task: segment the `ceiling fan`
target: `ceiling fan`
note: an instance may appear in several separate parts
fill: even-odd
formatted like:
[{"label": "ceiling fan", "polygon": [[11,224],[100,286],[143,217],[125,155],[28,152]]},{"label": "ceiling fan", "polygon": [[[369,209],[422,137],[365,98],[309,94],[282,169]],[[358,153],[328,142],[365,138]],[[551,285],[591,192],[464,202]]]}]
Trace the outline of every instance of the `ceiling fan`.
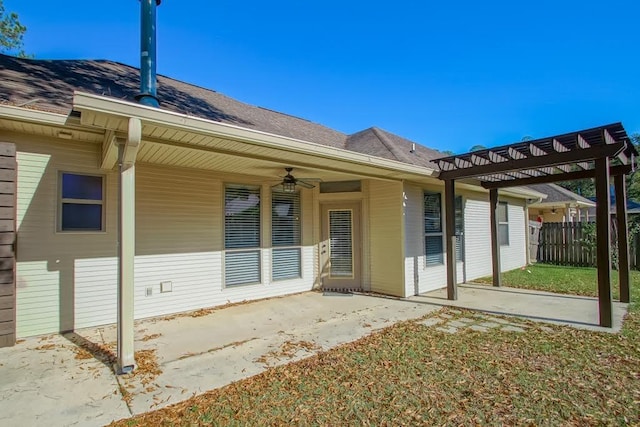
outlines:
[{"label": "ceiling fan", "polygon": [[286,167],[285,170],[287,172],[280,183],[271,187],[274,188],[281,187],[282,191],[286,193],[291,193],[295,192],[296,185],[308,189],[315,188],[315,185],[309,183],[308,180],[319,181],[321,180],[317,178],[307,178],[304,180],[295,178],[291,173],[293,169],[292,167]]}]

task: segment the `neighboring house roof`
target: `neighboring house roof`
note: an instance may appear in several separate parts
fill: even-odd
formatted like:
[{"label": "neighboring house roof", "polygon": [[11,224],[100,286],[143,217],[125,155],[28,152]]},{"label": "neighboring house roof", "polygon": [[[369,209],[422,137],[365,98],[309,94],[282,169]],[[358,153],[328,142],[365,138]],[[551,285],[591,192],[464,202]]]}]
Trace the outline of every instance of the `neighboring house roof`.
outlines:
[{"label": "neighboring house roof", "polygon": [[558,207],[562,207],[564,205],[569,204],[586,207],[596,206],[594,202],[586,198],[560,186],[555,184],[534,184],[527,187],[533,190],[548,195],[543,201],[530,205],[534,207],[550,206],[555,205]]},{"label": "neighboring house roof", "polygon": [[[445,154],[415,143],[406,139],[374,127],[349,135],[307,120],[240,102],[214,91],[159,75],[157,94],[162,109],[296,139],[349,150],[437,170],[438,166],[430,160],[441,157]],[[74,90],[135,102],[135,97],[139,92],[139,69],[109,60],[33,60],[0,55],[0,102],[7,104],[66,114],[71,110]]]},{"label": "neighboring house roof", "polygon": [[[627,214],[640,214],[640,204],[632,200],[627,199]],[[614,190],[611,187],[610,192],[610,212],[612,215],[616,214],[616,199]],[[589,199],[596,203],[596,197],[590,197]],[[594,212],[595,215],[595,209]]]}]

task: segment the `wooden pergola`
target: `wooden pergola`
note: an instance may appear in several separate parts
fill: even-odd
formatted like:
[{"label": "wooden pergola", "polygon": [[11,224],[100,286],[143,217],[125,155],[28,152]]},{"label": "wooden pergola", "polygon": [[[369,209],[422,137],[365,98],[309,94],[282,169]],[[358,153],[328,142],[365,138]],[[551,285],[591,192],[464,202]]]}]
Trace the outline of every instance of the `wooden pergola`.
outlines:
[{"label": "wooden pergola", "polygon": [[625,176],[634,170],[635,158],[638,154],[621,123],[616,123],[590,129],[544,138],[520,142],[494,148],[441,158],[436,160],[441,170],[439,178],[445,182],[447,285],[448,300],[457,300],[455,237],[455,181],[460,180],[470,180],[489,190],[493,282],[493,286],[501,286],[500,269],[500,247],[498,239],[498,190],[502,188],[589,178],[595,178],[596,196],[596,249],[598,277],[599,321],[601,326],[612,327],[611,262],[610,248],[611,238],[609,190],[611,176],[614,181],[618,222],[619,280],[621,302],[629,302],[629,255],[627,231]]}]

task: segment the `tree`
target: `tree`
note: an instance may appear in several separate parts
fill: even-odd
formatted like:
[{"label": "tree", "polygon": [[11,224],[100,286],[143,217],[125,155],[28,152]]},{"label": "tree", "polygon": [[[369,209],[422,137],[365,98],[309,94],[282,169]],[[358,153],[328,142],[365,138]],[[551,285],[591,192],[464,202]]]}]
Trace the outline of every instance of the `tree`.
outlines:
[{"label": "tree", "polygon": [[472,146],[470,150],[472,152],[485,150],[488,148],[483,145],[479,144]]},{"label": "tree", "polygon": [[4,5],[2,0],[0,0],[0,53],[15,54],[20,57],[25,57],[27,56],[23,49],[23,37],[27,29],[25,26],[20,23],[18,15],[14,12],[8,13],[5,10]]},{"label": "tree", "polygon": [[[587,178],[578,180],[558,182],[557,184],[571,191],[584,197],[595,197],[595,182],[593,178]],[[640,201],[640,173],[637,170],[627,177],[626,182],[628,198],[633,200]],[[630,135],[630,139],[638,151],[640,151],[640,134],[637,133]]]},{"label": "tree", "polygon": [[[628,198],[633,200],[640,201],[640,175],[637,170],[627,177],[627,194]],[[636,133],[630,136],[630,140],[634,145],[636,149],[640,152],[640,134]]]}]

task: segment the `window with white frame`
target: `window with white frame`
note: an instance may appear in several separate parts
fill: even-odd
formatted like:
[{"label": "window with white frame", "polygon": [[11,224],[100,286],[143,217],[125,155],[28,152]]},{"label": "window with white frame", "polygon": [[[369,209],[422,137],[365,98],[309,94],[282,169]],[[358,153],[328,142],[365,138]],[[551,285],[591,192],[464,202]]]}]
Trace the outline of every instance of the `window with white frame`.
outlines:
[{"label": "window with white frame", "polygon": [[104,181],[103,176],[61,172],[59,179],[60,195],[58,229],[60,231],[104,231]]},{"label": "window with white frame", "polygon": [[509,245],[509,232],[508,209],[508,204],[505,202],[499,202],[497,208],[498,230],[498,238],[500,245]]},{"label": "window with white frame", "polygon": [[225,255],[224,263],[225,273],[225,287],[261,283],[260,245],[261,241],[260,188],[235,185],[226,185],[225,190],[225,219],[224,223],[225,227],[224,233]]},{"label": "window with white frame", "polygon": [[301,277],[301,250],[300,193],[272,192],[272,213],[271,217],[272,235],[272,278],[274,281],[297,278]]},{"label": "window with white frame", "polygon": [[426,266],[439,265],[444,263],[443,248],[442,214],[441,197],[441,193],[424,192],[424,219],[425,241],[425,262]]}]

